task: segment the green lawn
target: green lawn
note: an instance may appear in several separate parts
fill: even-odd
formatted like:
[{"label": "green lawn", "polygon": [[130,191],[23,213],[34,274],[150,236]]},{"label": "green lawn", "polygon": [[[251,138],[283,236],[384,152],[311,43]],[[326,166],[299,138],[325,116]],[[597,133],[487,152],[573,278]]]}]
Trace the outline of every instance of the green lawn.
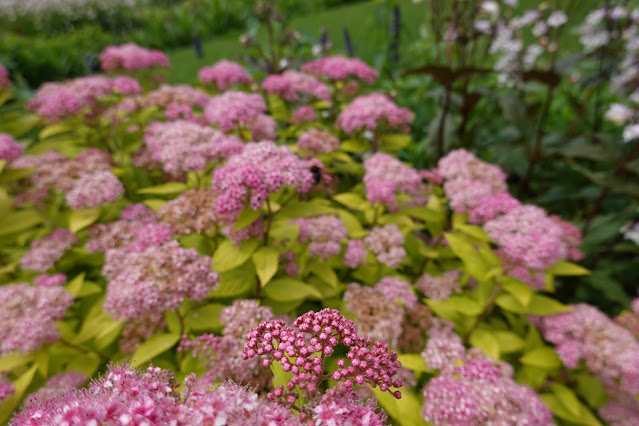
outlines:
[{"label": "green lawn", "polygon": [[[370,1],[334,8],[308,16],[298,17],[292,20],[290,28],[317,40],[323,28],[328,30],[329,37],[338,53],[344,50],[342,32],[345,27],[349,30],[356,55],[371,64],[378,66],[381,59],[379,55],[385,48],[387,39],[384,34],[390,25],[387,14],[383,13],[386,2]],[[221,37],[213,38],[203,42],[205,57],[198,60],[192,47],[183,48],[168,52],[173,67],[168,76],[170,82],[175,83],[181,82],[192,83],[197,80],[197,71],[203,66],[212,64],[221,59],[237,59],[241,52],[238,40],[241,32],[232,32]],[[411,0],[398,0],[401,9],[402,21],[402,38],[405,45],[418,36],[420,25],[425,22],[429,13],[430,2],[425,0],[417,5]],[[584,17],[599,4],[597,0],[576,0],[576,5],[570,14],[570,23],[582,22]],[[571,50],[579,48],[574,27],[569,25],[564,36],[564,46]],[[537,4],[537,0],[521,0],[519,9],[524,10]],[[416,62],[413,66],[422,65]]]}]

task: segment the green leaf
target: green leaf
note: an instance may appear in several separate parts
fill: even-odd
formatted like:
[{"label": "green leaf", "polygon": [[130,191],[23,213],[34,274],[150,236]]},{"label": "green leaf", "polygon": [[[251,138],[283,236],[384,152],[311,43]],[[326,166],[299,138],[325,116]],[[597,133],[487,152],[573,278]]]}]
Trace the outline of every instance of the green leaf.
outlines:
[{"label": "green leaf", "polygon": [[317,289],[301,281],[291,278],[286,277],[270,281],[264,288],[263,294],[267,297],[278,302],[293,302],[303,300],[308,298],[317,299],[321,299],[322,296]]},{"label": "green leaf", "polygon": [[534,292],[530,286],[519,280],[512,277],[506,276],[501,279],[502,284],[502,288],[511,295],[523,306],[527,306],[530,302],[533,296]]},{"label": "green leaf", "polygon": [[382,407],[394,421],[393,424],[404,426],[423,426],[427,425],[422,416],[422,403],[414,394],[404,389],[402,390],[402,398],[398,400],[386,391],[381,391],[378,386],[372,389],[377,400]]},{"label": "green leaf", "polygon": [[454,229],[458,230],[463,233],[477,239],[478,240],[486,242],[490,242],[491,240],[487,234],[482,227],[474,225],[470,225],[465,223],[458,223],[454,225]]},{"label": "green leaf", "polygon": [[534,293],[529,303],[526,307],[526,311],[531,314],[540,316],[549,315],[571,311],[571,307],[567,306],[552,298]]},{"label": "green leaf", "polygon": [[223,328],[224,325],[220,319],[221,311],[227,306],[217,303],[211,303],[198,308],[190,312],[186,319],[187,326],[194,331],[217,330]]},{"label": "green leaf", "polygon": [[370,144],[367,140],[363,139],[348,139],[350,140],[343,141],[340,145],[340,149],[343,151],[355,153],[361,153],[366,151],[370,148]]},{"label": "green leaf", "polygon": [[501,353],[510,353],[517,352],[523,350],[524,346],[524,341],[521,337],[511,331],[499,330],[494,331],[494,335],[496,338],[499,345],[499,349]]},{"label": "green leaf", "polygon": [[380,150],[384,152],[388,152],[392,153],[404,148],[410,145],[412,139],[410,134],[399,133],[395,134],[386,134],[381,137],[381,143]]},{"label": "green leaf", "polygon": [[587,269],[571,262],[565,261],[560,261],[545,270],[549,273],[556,276],[579,276],[588,275],[592,272]]},{"label": "green leaf", "polygon": [[32,354],[26,355],[22,354],[18,352],[14,352],[0,359],[0,372],[10,371],[14,369],[22,366],[32,361],[33,357]]},{"label": "green leaf", "polygon": [[592,408],[596,410],[602,407],[608,399],[606,392],[599,379],[588,373],[583,373],[576,375],[577,387],[577,391],[590,406]]},{"label": "green leaf", "polygon": [[0,404],[0,423],[4,424],[8,421],[11,414],[26,392],[33,379],[38,367],[35,365],[21,375],[18,379],[13,382],[14,393],[3,400]]},{"label": "green leaf", "polygon": [[69,230],[74,233],[89,226],[99,219],[101,212],[101,207],[95,207],[82,210],[75,210],[70,213],[69,220]]},{"label": "green leaf", "polygon": [[57,135],[64,133],[72,132],[74,129],[70,124],[64,123],[57,123],[52,125],[47,126],[41,130],[38,136],[40,140],[46,139],[52,136]]},{"label": "green leaf", "polygon": [[166,183],[141,189],[137,191],[140,194],[145,194],[164,195],[173,194],[184,191],[188,188],[186,184],[179,182],[168,182]]},{"label": "green leaf", "polygon": [[498,340],[492,332],[488,330],[482,329],[476,329],[470,336],[469,340],[471,345],[482,350],[486,354],[493,358],[493,359],[498,360],[500,355],[500,346]]},{"label": "green leaf", "polygon": [[168,350],[180,340],[180,335],[177,333],[169,333],[167,334],[159,334],[151,337],[140,345],[131,358],[132,360],[131,367],[134,368],[138,367],[151,360],[158,355]]},{"label": "green leaf", "polygon": [[95,345],[98,350],[101,350],[105,348],[115,341],[119,337],[125,323],[121,320],[118,321],[112,320],[110,322],[104,321],[103,322],[100,329],[98,334],[95,337]]},{"label": "green leaf", "polygon": [[[554,383],[550,385],[555,400],[551,404],[547,404],[554,414],[563,419],[570,422],[582,425],[594,426],[601,424],[587,407],[580,402],[572,390],[558,383]],[[543,394],[541,399],[547,402]],[[558,406],[562,407],[557,410]]]},{"label": "green leaf", "polygon": [[81,273],[75,277],[67,284],[65,288],[67,292],[68,292],[76,298],[80,298],[85,297],[99,293],[103,290],[101,286],[93,282],[84,280],[85,273]]},{"label": "green leaf", "polygon": [[424,359],[421,354],[411,353],[405,354],[398,354],[398,360],[402,363],[402,367],[417,373],[427,372],[428,368]]},{"label": "green leaf", "polygon": [[156,199],[147,199],[149,200],[144,200],[143,203],[144,204],[151,209],[156,212],[166,204],[167,202],[166,200]]},{"label": "green leaf", "polygon": [[220,283],[217,288],[210,293],[211,297],[225,298],[245,295],[256,287],[256,274],[252,262],[245,265],[220,274]]},{"label": "green leaf", "polygon": [[343,205],[351,208],[357,210],[363,211],[367,210],[371,208],[371,204],[365,199],[361,195],[354,193],[340,193],[342,194],[337,194],[332,197],[334,200]]},{"label": "green leaf", "polygon": [[256,272],[263,288],[277,272],[279,264],[279,251],[271,247],[262,247],[252,255],[252,260],[255,266]]},{"label": "green leaf", "polygon": [[550,347],[545,346],[536,348],[527,353],[518,360],[523,364],[530,365],[536,367],[547,369],[555,369],[560,367],[562,363],[554,349]]},{"label": "green leaf", "polygon": [[270,367],[273,374],[273,386],[275,387],[279,386],[283,386],[285,390],[287,385],[290,381],[293,376],[293,372],[285,372],[282,367],[281,363],[273,361]]},{"label": "green leaf", "polygon": [[238,231],[248,226],[254,222],[260,217],[262,216],[262,210],[260,209],[255,210],[250,207],[250,205],[246,205],[243,209],[235,223],[234,227],[234,231]]},{"label": "green leaf", "polygon": [[463,262],[466,270],[470,275],[480,281],[484,281],[486,276],[489,271],[488,266],[466,236],[458,234],[445,233],[445,236],[452,250]]},{"label": "green leaf", "polygon": [[43,220],[40,214],[34,210],[20,210],[7,215],[0,223],[0,236],[10,235],[24,230],[32,228],[42,222]]},{"label": "green leaf", "polygon": [[242,242],[240,247],[237,247],[234,243],[229,240],[225,240],[221,243],[213,256],[213,269],[219,272],[224,272],[235,268],[241,265],[248,260],[259,245],[259,241],[253,239]]},{"label": "green leaf", "polygon": [[35,360],[35,364],[37,365],[38,370],[43,377],[47,377],[49,368],[49,352],[45,349],[40,349],[34,353]]},{"label": "green leaf", "polygon": [[496,304],[503,309],[507,311],[516,313],[521,314],[526,313],[526,307],[519,302],[516,298],[509,294],[500,294],[496,299]]}]

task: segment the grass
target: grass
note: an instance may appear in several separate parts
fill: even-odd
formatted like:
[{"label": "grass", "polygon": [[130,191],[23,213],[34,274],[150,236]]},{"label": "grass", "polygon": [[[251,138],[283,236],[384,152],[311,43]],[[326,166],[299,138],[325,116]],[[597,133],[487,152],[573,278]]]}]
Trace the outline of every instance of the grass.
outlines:
[{"label": "grass", "polygon": [[[313,40],[318,40],[322,31],[325,27],[336,52],[344,52],[343,29],[348,28],[356,56],[379,68],[383,62],[388,38],[386,34],[390,25],[388,18],[389,14],[384,12],[388,4],[399,4],[401,12],[403,45],[406,45],[417,38],[422,24],[427,22],[430,1],[424,0],[416,5],[412,0],[398,0],[397,2],[369,1],[334,8],[307,16],[295,17],[290,24],[290,28]],[[168,76],[169,83],[194,83],[197,79],[197,71],[203,66],[212,64],[221,59],[238,59],[242,52],[238,40],[241,32],[236,31],[202,42],[205,54],[201,60],[197,58],[193,48],[189,47],[174,50],[169,52],[172,68]],[[599,5],[598,0],[576,0],[576,5],[570,14],[570,23],[564,34],[562,47],[568,51],[574,52],[579,50],[578,36],[575,32],[575,24],[581,22],[588,13]],[[519,9],[523,11],[534,7],[538,4],[538,0],[521,0]],[[421,65],[416,58],[412,67]]]}]

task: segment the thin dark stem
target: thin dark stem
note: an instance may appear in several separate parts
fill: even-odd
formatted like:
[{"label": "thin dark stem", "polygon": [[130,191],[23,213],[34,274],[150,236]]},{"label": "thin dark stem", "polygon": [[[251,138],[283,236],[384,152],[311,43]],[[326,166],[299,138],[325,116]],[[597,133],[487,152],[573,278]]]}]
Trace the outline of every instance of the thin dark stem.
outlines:
[{"label": "thin dark stem", "polygon": [[103,361],[108,361],[109,359],[108,357],[104,355],[99,352],[88,349],[80,346],[68,341],[62,338],[61,337],[60,342],[67,346],[71,348],[87,354],[94,354],[98,355],[101,359]]},{"label": "thin dark stem", "polygon": [[492,292],[490,297],[486,304],[480,313],[475,320],[471,327],[464,336],[463,340],[465,344],[468,344],[471,335],[477,328],[481,322],[484,318],[495,305],[496,299],[499,294],[501,290],[501,283],[496,283],[494,284]]}]

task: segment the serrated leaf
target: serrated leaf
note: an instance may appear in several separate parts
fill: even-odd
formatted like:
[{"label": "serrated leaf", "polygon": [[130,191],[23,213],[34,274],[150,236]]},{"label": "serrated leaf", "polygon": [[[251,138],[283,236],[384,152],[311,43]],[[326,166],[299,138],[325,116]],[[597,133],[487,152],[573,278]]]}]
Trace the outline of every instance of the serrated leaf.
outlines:
[{"label": "serrated leaf", "polygon": [[143,194],[164,195],[173,194],[185,191],[188,188],[186,184],[179,182],[168,182],[166,183],[141,189],[137,191],[139,194]]},{"label": "serrated leaf", "polygon": [[101,212],[101,207],[96,207],[80,210],[75,210],[70,213],[69,220],[69,230],[74,233],[87,227],[92,224],[100,218]]},{"label": "serrated leaf", "polygon": [[279,251],[271,247],[263,247],[252,254],[252,260],[255,266],[256,272],[263,288],[268,283],[277,272],[279,264]]},{"label": "serrated leaf", "polygon": [[555,369],[560,367],[562,363],[554,349],[546,346],[533,349],[518,360],[523,364],[530,365],[535,367],[547,369]]},{"label": "serrated leaf", "polygon": [[134,368],[138,367],[151,360],[158,355],[168,350],[180,340],[180,333],[169,333],[167,334],[162,334],[154,335],[139,346],[131,358],[132,362],[130,367]]},{"label": "serrated leaf", "polygon": [[263,295],[277,302],[293,302],[308,299],[306,298],[317,299],[321,299],[322,297],[321,293],[313,287],[301,281],[287,277],[270,281],[264,288]]},{"label": "serrated leaf", "polygon": [[556,276],[577,276],[590,275],[592,272],[585,268],[571,262],[565,261],[559,261],[554,265],[546,269],[546,272]]},{"label": "serrated leaf", "polygon": [[213,256],[213,269],[219,272],[223,272],[231,270],[241,265],[248,260],[259,245],[259,241],[252,239],[242,242],[240,247],[237,247],[231,240],[224,240],[218,247]]}]

